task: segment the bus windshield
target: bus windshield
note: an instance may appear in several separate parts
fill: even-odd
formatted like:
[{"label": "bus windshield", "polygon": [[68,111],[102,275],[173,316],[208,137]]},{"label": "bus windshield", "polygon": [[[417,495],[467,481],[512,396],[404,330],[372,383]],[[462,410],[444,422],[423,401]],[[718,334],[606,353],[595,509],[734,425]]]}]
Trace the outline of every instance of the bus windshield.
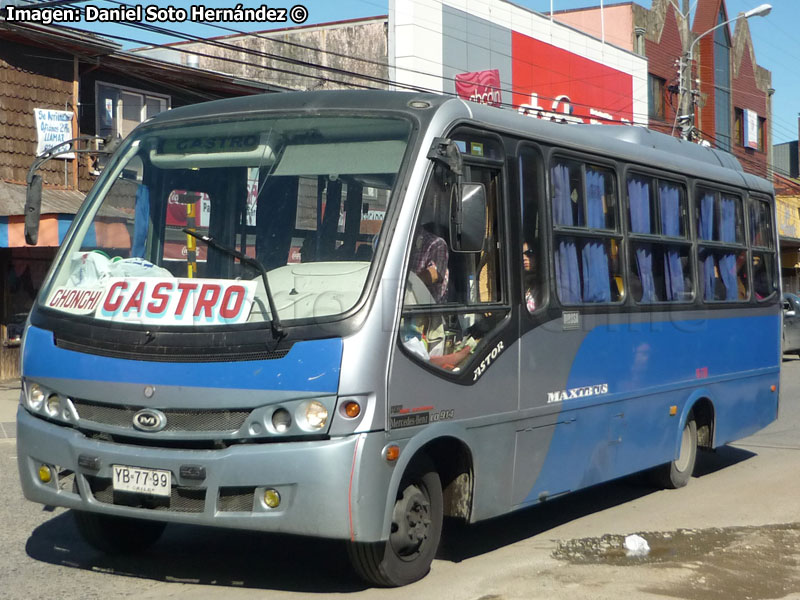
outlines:
[{"label": "bus windshield", "polygon": [[145,128],[127,140],[112,170],[78,224],[43,300],[48,309],[120,323],[179,326],[226,325],[271,321],[270,305],[259,269],[196,239],[206,235],[219,245],[256,259],[264,267],[280,321],[334,317],[354,307],[363,291],[390,198],[408,143],[411,125],[400,118],[388,118],[285,115],[281,117],[205,121],[160,128]]}]

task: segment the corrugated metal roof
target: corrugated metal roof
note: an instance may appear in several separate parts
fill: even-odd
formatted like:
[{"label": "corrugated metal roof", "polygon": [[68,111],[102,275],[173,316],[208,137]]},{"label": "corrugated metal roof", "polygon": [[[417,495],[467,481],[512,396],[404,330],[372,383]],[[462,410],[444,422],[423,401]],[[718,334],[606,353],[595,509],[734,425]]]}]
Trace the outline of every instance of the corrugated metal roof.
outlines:
[{"label": "corrugated metal roof", "polygon": [[[53,189],[43,188],[41,214],[76,214],[86,196],[82,192],[71,190]],[[10,183],[0,180],[0,216],[15,216],[24,215],[24,210],[26,195],[26,186],[19,184]]]}]

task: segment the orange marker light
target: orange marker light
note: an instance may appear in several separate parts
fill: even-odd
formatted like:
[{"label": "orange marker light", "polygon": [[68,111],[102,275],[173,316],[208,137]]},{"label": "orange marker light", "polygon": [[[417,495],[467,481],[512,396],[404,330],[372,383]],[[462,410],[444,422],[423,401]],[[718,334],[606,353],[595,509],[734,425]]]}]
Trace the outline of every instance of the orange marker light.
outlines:
[{"label": "orange marker light", "polygon": [[771,392],[776,392],[777,388],[777,386],[773,384],[770,389],[771,389]]},{"label": "orange marker light", "polygon": [[395,462],[399,458],[400,450],[399,446],[395,445],[391,445],[385,448],[385,457],[388,462]]},{"label": "orange marker light", "polygon": [[675,405],[671,406],[670,407],[669,412],[670,416],[676,416],[677,414],[677,406]]},{"label": "orange marker light", "polygon": [[344,406],[344,410],[346,415],[350,418],[355,418],[360,414],[361,408],[357,402],[353,401],[348,401]]}]

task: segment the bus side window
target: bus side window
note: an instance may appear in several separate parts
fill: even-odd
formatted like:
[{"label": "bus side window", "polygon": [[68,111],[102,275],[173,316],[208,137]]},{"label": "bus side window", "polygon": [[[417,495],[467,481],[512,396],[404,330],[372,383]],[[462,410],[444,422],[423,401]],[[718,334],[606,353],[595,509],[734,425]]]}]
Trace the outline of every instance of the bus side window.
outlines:
[{"label": "bus side window", "polygon": [[520,197],[522,212],[521,246],[520,250],[522,274],[522,305],[530,312],[543,308],[546,289],[544,274],[546,273],[546,253],[542,247],[539,172],[540,159],[537,153],[524,148],[519,157]]},{"label": "bus side window", "polygon": [[622,301],[623,292],[619,260],[619,244],[621,240],[617,215],[617,197],[614,173],[609,169],[572,160],[558,159],[551,166],[551,195],[553,211],[555,276],[557,295],[562,305],[589,303],[609,303]]},{"label": "bus side window", "polygon": [[506,305],[497,306],[507,298],[499,241],[501,237],[499,212],[502,185],[499,171],[495,169],[469,166],[464,180],[483,183],[487,193],[487,220],[486,235],[481,252],[456,252],[450,245],[450,225],[452,181],[439,167],[434,169],[426,187],[408,258],[405,299],[400,328],[400,341],[410,355],[444,371],[456,373],[461,371],[471,362],[475,348],[495,329],[509,311]]},{"label": "bus side window", "polygon": [[761,301],[771,296],[777,290],[777,270],[775,252],[772,231],[772,218],[769,204],[763,201],[752,199],[749,204],[750,208],[750,244],[753,249],[752,256],[752,276],[754,293],[757,300]]},{"label": "bus side window", "polygon": [[[712,190],[699,189],[696,200],[698,248],[698,272],[704,300],[710,302],[729,301],[745,301],[749,299],[749,283],[747,279],[746,256],[741,197]],[[713,242],[713,246],[705,245],[704,242]]]},{"label": "bus side window", "polygon": [[689,259],[691,246],[687,236],[686,215],[686,194],[684,185],[639,174],[629,174],[627,178],[628,219],[631,247],[629,272],[634,300],[638,303],[673,302],[691,301],[693,297],[693,287]]}]

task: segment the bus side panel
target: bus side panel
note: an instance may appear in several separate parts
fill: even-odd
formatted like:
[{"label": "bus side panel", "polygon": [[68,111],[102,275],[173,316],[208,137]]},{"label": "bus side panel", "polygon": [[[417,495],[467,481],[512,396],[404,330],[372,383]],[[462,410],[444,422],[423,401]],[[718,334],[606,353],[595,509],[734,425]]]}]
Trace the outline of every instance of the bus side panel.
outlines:
[{"label": "bus side panel", "polygon": [[[717,417],[715,424],[713,446],[717,447],[753,434],[765,427],[777,418],[778,408],[778,372],[718,384],[712,387],[711,391]],[[770,389],[774,384],[777,388],[774,392]]]},{"label": "bus side panel", "polygon": [[[685,406],[699,387],[706,388],[715,408],[717,444],[741,438],[765,426],[776,417],[777,395],[769,389],[778,385],[780,317],[760,312],[753,316],[599,325],[590,329],[574,358],[565,389],[547,392],[548,402],[560,404],[562,408],[544,464],[536,481],[520,504],[527,504],[561,493],[578,489],[672,460],[675,456]],[[522,458],[517,455],[515,479],[521,477]],[[669,416],[672,405],[677,408],[677,417]],[[518,441],[518,449],[527,445]]]}]

